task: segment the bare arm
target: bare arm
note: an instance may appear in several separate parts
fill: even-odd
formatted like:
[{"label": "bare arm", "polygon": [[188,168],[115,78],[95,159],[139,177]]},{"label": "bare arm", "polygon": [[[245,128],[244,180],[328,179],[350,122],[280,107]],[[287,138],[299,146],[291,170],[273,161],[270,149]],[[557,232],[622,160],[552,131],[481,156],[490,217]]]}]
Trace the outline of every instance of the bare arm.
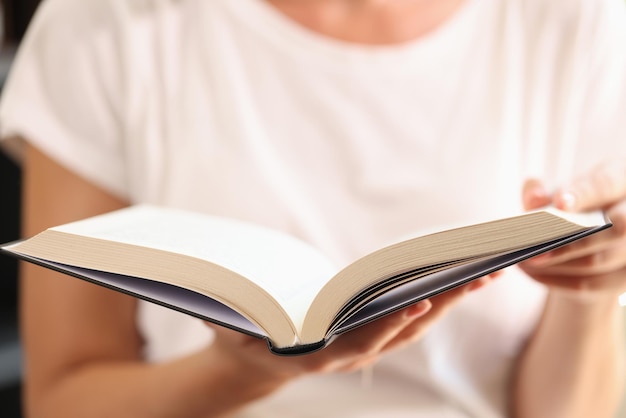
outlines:
[{"label": "bare arm", "polygon": [[[58,416],[120,417],[201,416],[208,411],[206,399],[209,392],[216,400],[239,392],[241,399],[233,400],[239,403],[258,394],[246,394],[242,382],[229,381],[225,376],[242,376],[236,365],[215,361],[213,350],[207,350],[174,363],[152,366],[141,361],[142,341],[135,327],[136,299],[25,263],[21,268],[21,324],[27,362],[27,377],[25,381],[25,407],[27,415],[39,417]],[[28,236],[50,226],[122,207],[126,204],[61,167],[36,150],[29,148],[24,165],[24,192],[23,233]],[[234,383],[241,384],[240,391],[234,390]]]},{"label": "bare arm", "polygon": [[[142,360],[142,341],[135,325],[136,299],[31,265],[23,265],[21,319],[27,366],[25,385],[25,407],[27,416],[40,418],[78,416],[99,417],[212,417],[229,414],[256,399],[266,396],[291,380],[306,373],[326,373],[352,371],[376,361],[383,353],[403,346],[415,340],[467,292],[488,282],[486,278],[432,299],[388,316],[342,336],[327,348],[311,355],[288,358],[271,355],[264,342],[232,331],[217,328],[215,342],[201,351],[177,360],[160,364],[148,364]],[[31,235],[47,227],[122,207],[126,204],[63,168],[35,149],[29,147],[24,167],[24,235]]]},{"label": "bare arm", "polygon": [[537,418],[561,416],[568,417],[613,417],[621,399],[624,369],[622,364],[624,352],[620,309],[615,300],[595,303],[587,303],[554,293],[549,296],[540,325],[521,358],[517,386],[516,416]]},{"label": "bare arm", "polygon": [[584,417],[612,418],[618,408],[623,392],[625,367],[624,326],[617,298],[626,288],[626,167],[612,164],[604,166],[568,186],[567,193],[563,191],[550,197],[537,182],[528,183],[524,195],[527,207],[535,207],[552,202],[569,210],[604,208],[615,224],[612,229],[524,264],[524,269],[532,276],[549,287],[549,294],[541,321],[520,359],[514,389],[514,410],[517,418],[567,417],[571,418]]}]

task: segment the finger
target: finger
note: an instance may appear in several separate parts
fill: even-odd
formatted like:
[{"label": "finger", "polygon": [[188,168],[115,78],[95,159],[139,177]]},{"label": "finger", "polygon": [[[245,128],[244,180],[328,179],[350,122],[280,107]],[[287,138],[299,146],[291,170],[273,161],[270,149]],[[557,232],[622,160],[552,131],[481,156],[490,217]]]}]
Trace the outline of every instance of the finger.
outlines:
[{"label": "finger", "polygon": [[550,287],[559,291],[572,291],[571,295],[577,299],[584,298],[601,298],[609,301],[617,299],[616,295],[621,294],[626,290],[626,284],[624,281],[624,270],[617,270],[608,273],[599,275],[578,277],[557,275],[542,275],[537,277],[537,280]]},{"label": "finger", "polygon": [[529,179],[524,182],[522,193],[522,199],[523,205],[526,210],[531,210],[550,204],[552,199],[541,181],[537,179]]},{"label": "finger", "polygon": [[[340,336],[332,346],[333,352],[326,350],[326,354],[332,356],[335,360],[331,367],[335,371],[350,372],[375,362],[383,351],[384,347],[398,335],[406,326],[414,321],[420,321],[421,317],[425,316],[432,306],[430,300],[424,300],[407,308],[379,319],[346,334]],[[323,365],[326,360],[320,359]]]},{"label": "finger", "polygon": [[450,305],[445,303],[435,303],[429,312],[422,317],[409,324],[390,340],[387,343],[381,350],[381,353],[395,350],[408,345],[422,338],[427,331],[431,327],[450,309]]},{"label": "finger", "polygon": [[613,234],[621,239],[626,239],[626,198],[616,204],[610,207],[606,210],[606,214],[611,221],[613,226],[608,230]]},{"label": "finger", "polygon": [[560,248],[538,256],[531,259],[523,263],[537,267],[553,265],[566,262],[578,258],[588,256],[595,252],[602,251],[612,247],[618,246],[620,241],[626,241],[626,199],[610,207],[606,211],[607,215],[613,224],[613,227]]},{"label": "finger", "polygon": [[467,285],[431,298],[432,302],[432,307],[426,314],[408,325],[390,341],[386,345],[382,351],[385,352],[392,350],[398,349],[419,340],[432,325],[438,321],[466,295],[485,286],[499,277],[501,272],[497,272],[476,280]]},{"label": "finger", "polygon": [[484,287],[488,284],[498,279],[502,275],[504,271],[500,270],[483,277],[474,281],[468,285],[468,291],[472,292]]},{"label": "finger", "polygon": [[[408,344],[420,338],[424,333],[465,295],[498,277],[500,273],[498,272],[476,280],[469,284],[450,290],[432,298],[433,302],[426,300],[403,310],[373,322],[342,336],[336,340],[335,347],[338,351],[330,355],[334,356],[343,356],[341,363],[336,362],[331,366],[338,371],[354,371],[374,362],[385,352]],[[371,332],[378,333],[382,327],[385,336],[372,337]],[[420,306],[423,302],[426,306]]]},{"label": "finger", "polygon": [[408,324],[426,314],[431,309],[432,303],[427,299],[394,313],[378,319],[340,336],[329,348],[333,348],[335,352],[334,355],[346,356],[347,354],[353,357],[366,356],[376,354],[395,336]]},{"label": "finger", "polygon": [[557,207],[564,210],[573,211],[580,211],[605,208],[626,197],[626,164],[622,161],[611,161],[599,166],[586,175],[575,180],[562,188],[555,194],[553,203]]},{"label": "finger", "polygon": [[537,266],[529,263],[521,266],[524,271],[534,276],[545,276],[543,275],[557,276],[580,277],[607,274],[613,271],[619,270],[626,266],[626,246],[621,245],[612,247],[564,262],[552,265]]},{"label": "finger", "polygon": [[614,233],[609,229],[554,250],[550,251],[529,259],[520,264],[527,265],[539,268],[543,268],[564,263],[581,258],[589,256],[597,252],[604,251],[616,246],[619,246],[622,239],[618,234]]},{"label": "finger", "polygon": [[379,319],[358,329],[338,337],[329,348],[313,354],[308,364],[308,370],[316,373],[343,372],[349,372],[357,370],[365,366],[376,362],[381,354],[381,349],[391,340],[410,322],[412,317],[418,317],[424,315],[430,308],[430,302],[426,300],[411,307]]}]

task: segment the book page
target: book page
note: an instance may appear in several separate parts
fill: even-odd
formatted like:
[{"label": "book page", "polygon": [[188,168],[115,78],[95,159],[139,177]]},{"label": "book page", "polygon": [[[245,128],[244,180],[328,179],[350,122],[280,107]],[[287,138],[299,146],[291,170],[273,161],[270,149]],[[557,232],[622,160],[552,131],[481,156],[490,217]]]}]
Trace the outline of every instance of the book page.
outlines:
[{"label": "book page", "polygon": [[167,251],[206,260],[224,267],[248,278],[273,296],[290,315],[297,326],[302,322],[308,306],[319,290],[337,271],[328,258],[311,246],[288,235],[270,229],[239,221],[176,210],[140,205],[50,229],[56,231]]},{"label": "book page", "polygon": [[25,256],[21,258],[83,279],[92,282],[130,294],[136,297],[174,309],[190,315],[238,329],[243,332],[260,337],[266,337],[263,331],[236,311],[217,301],[195,292],[163,283],[144,279],[126,277],[116,274],[70,266],[31,257]]}]

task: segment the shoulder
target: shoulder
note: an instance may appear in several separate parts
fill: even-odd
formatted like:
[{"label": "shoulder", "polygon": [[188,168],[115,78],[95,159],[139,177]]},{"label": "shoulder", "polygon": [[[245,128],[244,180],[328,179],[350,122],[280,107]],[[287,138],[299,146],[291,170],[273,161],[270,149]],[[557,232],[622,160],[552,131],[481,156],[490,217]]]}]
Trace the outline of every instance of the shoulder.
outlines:
[{"label": "shoulder", "polygon": [[72,64],[95,67],[97,73],[117,67],[127,67],[125,61],[136,62],[139,55],[151,54],[163,44],[171,40],[166,38],[173,32],[170,27],[180,27],[181,10],[189,9],[186,5],[199,0],[44,0],[36,12],[18,52],[18,61],[37,61],[40,65],[40,71],[45,74],[54,73],[57,68],[64,74]]},{"label": "shoulder", "polygon": [[528,66],[556,72],[555,76],[560,77],[572,71],[579,74],[571,79],[580,82],[576,77],[585,77],[600,61],[615,62],[613,54],[622,48],[626,37],[626,1],[620,0],[501,0],[500,4],[507,22],[502,25],[502,33],[512,35],[516,45],[522,46]]},{"label": "shoulder", "polygon": [[519,9],[528,30],[544,30],[574,36],[589,35],[598,31],[600,25],[616,20],[625,23],[625,17],[626,3],[622,0],[518,0]]},{"label": "shoulder", "polygon": [[122,33],[129,28],[138,27],[162,20],[164,15],[179,16],[192,8],[188,6],[197,0],[100,0],[96,1],[74,0],[45,0],[41,4],[36,13],[30,28],[30,32],[44,32],[48,34],[63,33],[73,36],[74,42],[92,34],[102,34],[103,32]]},{"label": "shoulder", "polygon": [[[93,1],[67,0],[47,0],[42,2],[37,10],[29,29],[31,33],[47,32],[66,32],[76,34],[97,30],[103,27],[114,23],[118,14],[116,5],[122,3],[116,0]],[[129,0],[128,3],[136,3],[136,0]]]}]

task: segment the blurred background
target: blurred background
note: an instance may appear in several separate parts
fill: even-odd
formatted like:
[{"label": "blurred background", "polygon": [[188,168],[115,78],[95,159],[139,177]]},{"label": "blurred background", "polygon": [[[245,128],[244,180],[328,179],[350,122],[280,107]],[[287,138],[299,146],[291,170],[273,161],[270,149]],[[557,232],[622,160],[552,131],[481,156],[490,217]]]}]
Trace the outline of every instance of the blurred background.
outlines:
[{"label": "blurred background", "polygon": [[[0,256],[0,418],[18,418],[22,416],[20,403],[22,374],[22,360],[19,342],[17,324],[17,262],[8,257]],[[40,0],[0,0],[0,93],[17,47]],[[0,243],[5,243],[19,238],[19,208],[20,196],[19,192],[21,181],[19,167],[0,152],[0,203]],[[617,418],[626,418],[626,401],[625,404]],[[626,295],[622,299],[622,303],[626,306]],[[624,313],[626,318],[626,307]]]},{"label": "blurred background", "polygon": [[[17,418],[22,416],[20,404],[22,365],[17,326],[17,263],[7,257],[0,257],[0,418]],[[0,5],[0,89],[4,82],[17,45],[21,39],[39,0],[1,0]],[[0,202],[0,244],[17,239],[19,235],[19,205],[20,173],[16,164],[0,152]]]}]

